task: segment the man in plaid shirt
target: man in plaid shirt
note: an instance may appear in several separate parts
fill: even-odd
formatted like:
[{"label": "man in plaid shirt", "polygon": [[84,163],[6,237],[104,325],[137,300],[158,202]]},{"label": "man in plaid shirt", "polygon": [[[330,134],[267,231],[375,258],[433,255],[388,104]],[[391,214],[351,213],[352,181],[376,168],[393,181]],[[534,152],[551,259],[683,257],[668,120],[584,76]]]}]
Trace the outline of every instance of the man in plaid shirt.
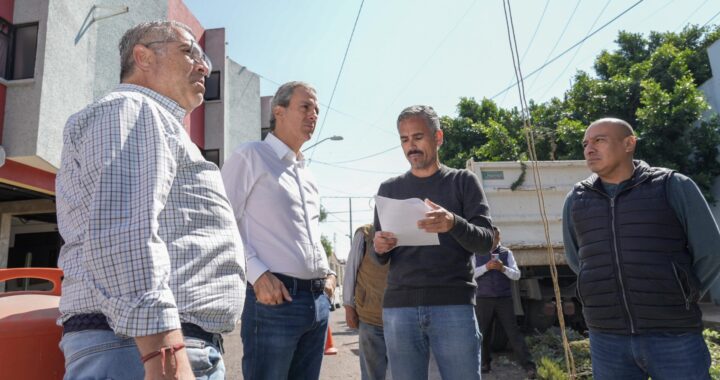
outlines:
[{"label": "man in plaid shirt", "polygon": [[120,42],[121,84],[110,93],[71,117],[65,126],[61,166],[57,178],[57,204],[59,229],[65,241],[58,263],[65,273],[60,308],[64,333],[61,344],[66,360],[66,378],[160,379],[165,378],[194,379],[224,379],[221,333],[232,331],[239,318],[244,300],[246,278],[242,244],[217,166],[204,159],[184,130],[183,118],[203,102],[205,77],[211,72],[211,64],[187,26],[172,20],[139,24],[127,31]]}]

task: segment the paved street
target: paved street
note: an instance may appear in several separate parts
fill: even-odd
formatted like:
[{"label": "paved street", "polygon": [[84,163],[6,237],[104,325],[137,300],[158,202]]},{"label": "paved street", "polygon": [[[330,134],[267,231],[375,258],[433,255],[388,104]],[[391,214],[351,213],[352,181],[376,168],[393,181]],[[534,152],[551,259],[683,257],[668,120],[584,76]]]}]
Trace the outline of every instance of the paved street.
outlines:
[{"label": "paved street", "polygon": [[[324,357],[320,376],[320,380],[360,380],[358,341],[357,331],[347,328],[344,318],[344,309],[340,308],[330,313],[331,325],[335,346],[338,350],[338,354]],[[231,380],[242,379],[241,363],[242,349],[239,330],[239,326],[234,332],[225,336],[225,364],[227,368],[227,379]],[[483,376],[483,380],[509,380],[524,379],[521,369],[503,357],[493,360],[493,371],[489,374]],[[431,366],[430,380],[440,379],[437,369]]]}]

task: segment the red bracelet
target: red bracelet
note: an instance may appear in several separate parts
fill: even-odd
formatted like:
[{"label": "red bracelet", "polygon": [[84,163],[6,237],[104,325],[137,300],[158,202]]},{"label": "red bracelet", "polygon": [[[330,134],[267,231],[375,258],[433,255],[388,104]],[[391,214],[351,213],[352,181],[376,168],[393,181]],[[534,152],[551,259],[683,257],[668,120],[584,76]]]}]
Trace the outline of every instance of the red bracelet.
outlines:
[{"label": "red bracelet", "polygon": [[158,356],[162,356],[162,371],[163,377],[166,373],[165,370],[165,366],[166,352],[169,351],[172,356],[173,366],[176,366],[175,352],[185,348],[185,343],[178,343],[174,345],[162,347],[158,350],[141,357],[142,364],[145,364],[149,360],[154,358]]}]

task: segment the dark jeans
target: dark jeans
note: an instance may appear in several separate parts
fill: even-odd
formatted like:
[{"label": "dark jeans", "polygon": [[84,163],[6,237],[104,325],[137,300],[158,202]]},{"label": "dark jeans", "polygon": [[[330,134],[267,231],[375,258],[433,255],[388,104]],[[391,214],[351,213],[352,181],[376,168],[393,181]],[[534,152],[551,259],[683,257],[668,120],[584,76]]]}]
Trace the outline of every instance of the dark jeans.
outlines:
[{"label": "dark jeans", "polygon": [[301,380],[318,379],[322,361],[327,330],[330,303],[328,298],[323,291],[314,292],[302,290],[288,289],[293,300],[279,305],[265,305],[257,302],[253,287],[248,285],[246,293],[246,299],[241,322],[241,335],[244,351],[242,362],[244,379],[261,380],[296,379]]},{"label": "dark jeans", "polygon": [[475,309],[480,331],[482,335],[482,364],[491,363],[490,350],[490,328],[495,318],[502,326],[514,351],[517,360],[522,367],[525,368],[534,366],[531,356],[523,335],[519,330],[517,324],[513,306],[513,302],[511,297],[499,297],[495,298],[487,297],[477,297]]},{"label": "dark jeans", "polygon": [[650,377],[654,380],[710,380],[709,369],[711,362],[711,357],[701,332],[680,334],[661,333],[630,335],[623,335],[595,332],[589,332],[593,375],[595,380],[644,380]]}]

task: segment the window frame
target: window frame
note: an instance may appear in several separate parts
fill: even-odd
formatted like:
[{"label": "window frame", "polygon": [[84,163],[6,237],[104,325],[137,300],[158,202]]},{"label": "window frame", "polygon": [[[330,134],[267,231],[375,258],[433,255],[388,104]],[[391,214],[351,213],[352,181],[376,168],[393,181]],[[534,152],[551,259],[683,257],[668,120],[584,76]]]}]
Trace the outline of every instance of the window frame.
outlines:
[{"label": "window frame", "polygon": [[[206,91],[204,95],[204,100],[207,101],[214,101],[221,100],[222,96],[221,97],[222,91],[222,75],[220,70],[215,70],[210,73],[209,77],[205,80],[206,86]],[[208,95],[207,86],[209,79],[215,75],[217,75],[217,92],[213,97],[209,97]]]},{"label": "window frame", "polygon": [[[7,81],[29,79],[34,78],[35,71],[35,67],[37,63],[37,57],[38,41],[40,33],[39,22],[31,22],[18,24],[14,24],[5,19],[0,16],[0,33],[8,38],[8,42],[6,50],[7,59],[4,68],[0,69],[0,78]],[[34,44],[32,47],[33,53],[32,66],[31,75],[22,77],[16,76],[15,69],[16,56],[15,51],[17,44],[17,33],[18,29],[26,28],[35,26],[36,30]]]}]

